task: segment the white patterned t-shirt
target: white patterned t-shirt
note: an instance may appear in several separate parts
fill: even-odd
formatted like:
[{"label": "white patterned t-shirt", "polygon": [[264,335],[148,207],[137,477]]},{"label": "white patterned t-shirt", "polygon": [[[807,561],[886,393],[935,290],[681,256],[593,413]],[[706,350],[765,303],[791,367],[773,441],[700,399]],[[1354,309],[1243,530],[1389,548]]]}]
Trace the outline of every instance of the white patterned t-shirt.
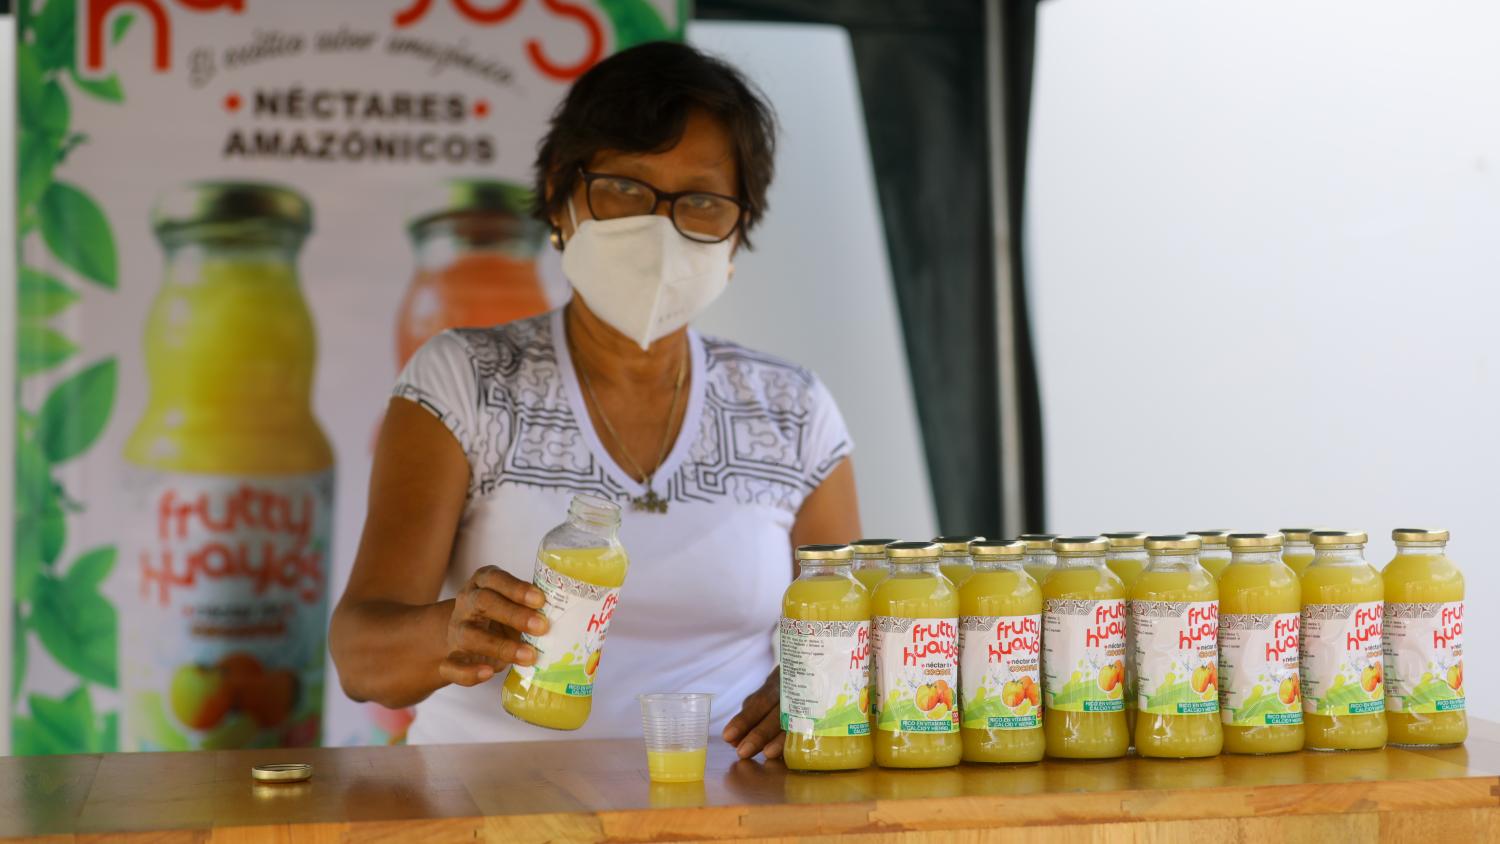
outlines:
[{"label": "white patterned t-shirt", "polygon": [[712,727],[716,734],[773,668],[772,635],[791,573],[790,530],[803,501],[852,450],[846,427],[831,394],[811,372],[773,357],[689,331],[691,378],[682,430],[655,478],[655,491],[669,503],[666,514],[634,512],[629,500],[647,491],[610,458],[589,420],[569,353],[560,311],[494,328],[450,330],[432,339],[412,357],[393,391],[437,416],[460,443],[470,466],[469,491],[442,594],[450,598],[477,568],[491,563],[529,581],[541,536],[564,519],[572,495],[583,492],[617,501],[624,511],[620,537],[632,561],[598,670],[591,717],[579,732],[558,733],[515,720],[500,708],[500,677],[475,687],[446,686],[418,705],[408,741],[433,743],[639,736],[639,694],[657,691],[697,691],[714,693]]}]

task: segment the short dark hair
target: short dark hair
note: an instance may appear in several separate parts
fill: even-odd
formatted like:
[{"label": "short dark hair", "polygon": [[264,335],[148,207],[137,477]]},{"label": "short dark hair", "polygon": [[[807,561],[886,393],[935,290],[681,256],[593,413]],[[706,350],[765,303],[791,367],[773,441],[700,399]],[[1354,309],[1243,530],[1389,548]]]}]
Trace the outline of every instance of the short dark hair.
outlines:
[{"label": "short dark hair", "polygon": [[621,51],[595,65],[576,81],[552,116],[549,130],[540,143],[535,168],[536,190],[535,216],[549,224],[562,210],[577,185],[578,173],[596,153],[607,150],[635,153],[658,152],[672,148],[682,137],[689,114],[700,108],[721,121],[729,133],[737,161],[739,198],[749,206],[740,229],[740,241],[749,246],[748,231],[757,224],[767,208],[767,191],[773,176],[776,126],[774,112],[764,97],[733,65],[677,42],[651,42]]}]

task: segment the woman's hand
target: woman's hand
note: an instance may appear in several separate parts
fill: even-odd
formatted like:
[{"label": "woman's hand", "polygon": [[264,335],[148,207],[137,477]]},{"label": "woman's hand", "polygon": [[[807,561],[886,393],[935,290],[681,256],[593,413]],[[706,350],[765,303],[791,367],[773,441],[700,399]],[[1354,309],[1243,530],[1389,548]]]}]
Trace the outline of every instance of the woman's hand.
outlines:
[{"label": "woman's hand", "polygon": [[544,596],[536,587],[494,566],[486,566],[477,570],[456,597],[447,628],[447,642],[450,652],[439,666],[439,673],[444,681],[465,686],[473,686],[489,680],[508,664],[532,665],[536,657],[535,650],[521,642],[518,630],[540,635],[548,629],[548,621],[537,610],[544,605]]},{"label": "woman's hand", "polygon": [[741,710],[727,725],[723,733],[724,740],[732,745],[738,743],[737,752],[740,759],[747,759],[762,751],[767,759],[775,759],[781,755],[784,739],[780,724],[779,697],[779,667],[768,676],[763,685],[744,700]]}]

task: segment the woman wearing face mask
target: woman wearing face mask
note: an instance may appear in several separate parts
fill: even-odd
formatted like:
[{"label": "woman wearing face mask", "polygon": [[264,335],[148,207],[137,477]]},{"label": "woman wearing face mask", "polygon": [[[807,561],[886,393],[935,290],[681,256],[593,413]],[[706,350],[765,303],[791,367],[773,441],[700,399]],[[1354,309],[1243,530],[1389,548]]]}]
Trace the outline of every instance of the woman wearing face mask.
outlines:
[{"label": "woman wearing face mask", "polygon": [[[778,694],[771,643],[795,545],[846,541],[860,534],[848,433],[831,395],[811,372],[773,357],[696,333],[688,324],[727,287],[733,254],[764,213],[773,163],[774,125],[770,110],[734,68],[685,46],[657,42],[607,58],[578,80],[554,116],[536,164],[541,208],[576,294],[561,311],[495,328],[447,331],[424,346],[402,372],[377,445],[366,525],[351,578],[333,619],[330,642],[343,687],[354,699],[418,708],[408,740],[430,743],[639,736],[638,694],[653,691],[714,692],[715,728],[745,756],[779,756]],[[577,733],[553,733],[512,718],[501,709],[500,683],[508,666],[533,664],[534,650],[520,643],[517,630],[543,631],[540,593],[529,584],[537,545],[577,492],[609,498],[625,509],[621,538],[633,562],[609,631],[591,716]]]}]

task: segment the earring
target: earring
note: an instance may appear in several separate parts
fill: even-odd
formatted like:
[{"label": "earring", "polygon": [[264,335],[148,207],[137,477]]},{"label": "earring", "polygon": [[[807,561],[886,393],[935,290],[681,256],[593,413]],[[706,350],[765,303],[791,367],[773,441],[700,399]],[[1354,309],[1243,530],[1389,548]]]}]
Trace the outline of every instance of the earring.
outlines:
[{"label": "earring", "polygon": [[551,246],[558,251],[562,251],[564,247],[564,242],[562,230],[558,227],[554,226],[551,231],[548,239]]}]

